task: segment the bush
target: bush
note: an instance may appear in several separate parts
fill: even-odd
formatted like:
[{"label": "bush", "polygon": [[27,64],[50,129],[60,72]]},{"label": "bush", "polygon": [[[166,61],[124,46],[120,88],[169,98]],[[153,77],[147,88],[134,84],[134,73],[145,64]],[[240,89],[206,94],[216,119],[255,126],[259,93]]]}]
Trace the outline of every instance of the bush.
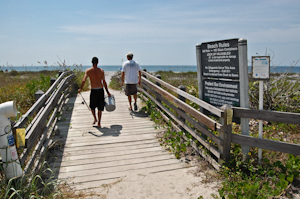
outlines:
[{"label": "bush", "polygon": [[13,70],[8,74],[11,76],[16,76],[20,73],[18,71],[14,70]]}]

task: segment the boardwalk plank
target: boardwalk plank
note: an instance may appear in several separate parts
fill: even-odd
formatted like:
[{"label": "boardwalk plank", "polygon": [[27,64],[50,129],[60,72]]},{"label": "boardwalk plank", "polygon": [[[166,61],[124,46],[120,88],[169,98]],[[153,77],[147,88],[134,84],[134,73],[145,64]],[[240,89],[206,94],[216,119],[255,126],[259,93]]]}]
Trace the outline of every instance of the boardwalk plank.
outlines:
[{"label": "boardwalk plank", "polygon": [[[69,99],[65,105],[64,110],[65,110],[57,124],[59,131],[56,136],[57,140],[64,144],[64,148],[63,155],[50,165],[55,169],[59,179],[64,179],[71,183],[76,189],[84,189],[100,187],[104,184],[113,182],[125,176],[130,172],[140,173],[140,174],[160,172],[166,172],[171,170],[184,169],[190,166],[178,160],[167,150],[161,147],[155,134],[161,130],[154,129],[155,125],[145,114],[137,112],[130,112],[128,109],[129,105],[126,97],[123,92],[111,90],[111,93],[115,96],[116,102],[116,110],[112,112],[103,111],[101,124],[103,128],[95,128],[92,123],[93,119],[92,115],[79,95]],[[81,92],[87,104],[89,101],[89,92]]]},{"label": "boardwalk plank", "polygon": [[83,159],[79,160],[75,160],[69,161],[71,160],[65,160],[62,162],[56,161],[58,162],[53,163],[53,166],[57,168],[61,168],[66,167],[79,165],[94,164],[98,163],[100,165],[104,162],[116,162],[124,160],[133,159],[144,158],[151,157],[155,157],[164,156],[168,157],[172,156],[172,155],[162,151],[158,150],[156,151],[154,151],[142,153],[134,153],[117,156],[112,156],[114,157],[109,156],[98,158]]}]

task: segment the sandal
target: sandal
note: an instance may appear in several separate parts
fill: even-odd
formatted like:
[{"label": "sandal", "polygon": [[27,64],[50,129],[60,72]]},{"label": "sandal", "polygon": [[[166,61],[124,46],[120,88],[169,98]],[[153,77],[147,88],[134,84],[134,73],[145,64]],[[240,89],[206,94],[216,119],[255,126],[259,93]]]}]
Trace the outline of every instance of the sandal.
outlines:
[{"label": "sandal", "polygon": [[134,103],[134,110],[137,111],[137,105],[138,104]]}]

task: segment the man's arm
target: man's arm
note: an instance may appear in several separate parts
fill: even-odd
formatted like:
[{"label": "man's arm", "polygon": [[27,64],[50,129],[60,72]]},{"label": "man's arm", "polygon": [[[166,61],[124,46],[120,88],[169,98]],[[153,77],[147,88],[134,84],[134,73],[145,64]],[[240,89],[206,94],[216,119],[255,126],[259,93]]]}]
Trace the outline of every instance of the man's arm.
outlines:
[{"label": "man's arm", "polygon": [[103,85],[108,95],[108,97],[111,97],[111,95],[109,91],[108,90],[107,84],[105,79],[105,75],[103,71],[103,78],[102,79]]},{"label": "man's arm", "polygon": [[138,71],[139,75],[138,85],[139,84],[140,86],[141,82],[141,71]]},{"label": "man's arm", "polygon": [[125,73],[126,72],[122,72],[121,81],[121,86],[123,86]]},{"label": "man's arm", "polygon": [[88,76],[87,73],[87,71],[85,71],[85,74],[83,78],[81,86],[78,90],[79,94],[81,92],[86,81]]}]

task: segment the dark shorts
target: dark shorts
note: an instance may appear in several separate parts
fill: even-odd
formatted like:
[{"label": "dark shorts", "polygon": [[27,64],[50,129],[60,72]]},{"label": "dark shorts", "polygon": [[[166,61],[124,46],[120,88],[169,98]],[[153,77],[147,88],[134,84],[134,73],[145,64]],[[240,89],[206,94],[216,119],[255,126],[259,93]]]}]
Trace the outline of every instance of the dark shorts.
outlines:
[{"label": "dark shorts", "polygon": [[133,95],[137,93],[137,85],[135,84],[126,84],[125,93],[126,96]]},{"label": "dark shorts", "polygon": [[105,102],[104,99],[104,89],[102,88],[98,88],[96,89],[91,89],[90,96],[90,108],[94,111],[97,106],[98,110],[103,111],[104,109]]}]

